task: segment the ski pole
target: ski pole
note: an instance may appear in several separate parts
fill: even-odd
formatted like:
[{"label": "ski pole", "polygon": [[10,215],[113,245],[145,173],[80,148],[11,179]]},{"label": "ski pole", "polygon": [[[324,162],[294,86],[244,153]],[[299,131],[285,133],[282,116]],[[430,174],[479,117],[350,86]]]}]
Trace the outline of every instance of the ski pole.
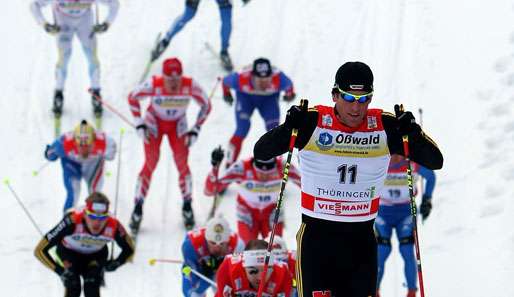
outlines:
[{"label": "ski pole", "polygon": [[[119,142],[118,155],[117,171],[116,180],[115,192],[114,203],[114,209],[113,214],[115,218],[117,214],[118,201],[119,191],[120,175],[121,167],[122,147],[122,143],[125,130],[122,127],[120,130]],[[112,241],[111,244],[111,250],[110,259],[112,260],[114,257],[114,241]]]},{"label": "ski pole", "polygon": [[221,77],[217,77],[216,81],[209,95],[208,100],[209,101],[211,100],[218,86],[222,79]]},{"label": "ski pole", "polygon": [[119,111],[96,94],[92,92],[92,89],[88,89],[88,92],[98,101],[104,106],[119,117],[122,120],[126,123],[133,128],[135,128],[135,125]]},{"label": "ski pole", "polygon": [[39,166],[39,168],[33,171],[32,170],[32,175],[35,176],[39,175],[50,163],[50,161],[46,160],[43,164]]},{"label": "ski pole", "polygon": [[[411,214],[413,218],[413,234],[415,246],[416,261],[417,263],[418,279],[420,286],[420,296],[423,297],[425,296],[421,261],[421,255],[420,251],[418,234],[417,223],[417,209],[414,194],[412,171],[411,163],[409,153],[409,139],[408,135],[403,135],[402,138],[405,157],[407,164],[407,179],[409,191],[410,200]],[[395,105],[395,111],[397,118],[404,110],[402,105]]]},{"label": "ski pole", "polygon": [[[185,265],[183,269],[182,268],[182,273],[186,274],[192,273],[196,275],[200,278],[208,283],[215,288],[217,288],[217,284],[212,280],[206,276],[194,269],[189,266]],[[153,266],[158,262],[162,263],[179,264],[184,264],[184,262],[179,260],[169,259],[161,259],[151,258],[149,261],[149,265]]]},{"label": "ski pole", "polygon": [[[257,297],[262,297],[264,286],[266,282],[267,271],[269,267],[269,263],[273,246],[274,237],[276,232],[276,228],[278,224],[279,217],[282,204],[285,187],[288,179],[290,164],[291,166],[291,160],[294,147],[298,133],[298,129],[294,128],[292,131],[290,139],[288,152],[286,162],[284,166],[283,173],[283,177],[281,182],[281,186],[273,220],[273,224],[271,232],[270,238],[267,249],[263,271],[261,275],[261,281],[259,286],[258,291]],[[300,102],[300,108],[306,112],[308,107],[308,100],[303,98]]]},{"label": "ski pole", "polygon": [[6,186],[7,186],[9,190],[15,198],[20,206],[21,206],[23,210],[32,223],[33,225],[41,236],[42,237],[44,236],[43,232],[42,232],[28,210],[23,203],[17,194],[14,189],[10,184],[10,181],[7,179],[5,179],[4,182]]},{"label": "ski pole", "polygon": [[[421,108],[418,109],[419,115],[419,124],[422,129],[423,127],[423,109]],[[421,177],[419,182],[420,186],[420,191],[422,195],[424,192],[424,181],[422,177]],[[424,219],[422,217],[422,223],[424,223]]]},{"label": "ski pole", "polygon": [[[219,197],[219,190],[218,186],[219,178],[219,166],[218,164],[215,168],[214,166],[215,187],[215,193],[212,206],[208,216],[208,220],[214,217],[218,203]],[[220,151],[221,150],[221,146],[219,146]]]}]

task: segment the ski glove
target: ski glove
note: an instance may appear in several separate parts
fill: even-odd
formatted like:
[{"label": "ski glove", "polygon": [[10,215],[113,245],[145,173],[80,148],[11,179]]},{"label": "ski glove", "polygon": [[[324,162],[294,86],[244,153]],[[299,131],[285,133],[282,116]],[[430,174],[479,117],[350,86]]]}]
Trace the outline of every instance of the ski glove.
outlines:
[{"label": "ski glove", "polygon": [[52,149],[51,145],[47,145],[45,149],[44,155],[47,160],[51,161],[55,161],[57,159],[57,155],[56,155],[54,150]]},{"label": "ski glove", "polygon": [[93,26],[93,32],[96,33],[103,33],[107,31],[109,27],[109,23],[105,22],[102,23],[98,24],[97,24]]},{"label": "ski glove", "polygon": [[432,208],[431,197],[429,197],[425,195],[423,195],[422,200],[422,202],[420,206],[420,212],[423,221],[427,219],[427,218],[430,214]]},{"label": "ski glove", "polygon": [[151,56],[151,62],[153,62],[159,58],[166,49],[169,44],[170,41],[168,39],[164,38],[157,44],[156,48],[152,51]]},{"label": "ski glove", "polygon": [[59,275],[60,278],[63,283],[64,287],[74,287],[78,285],[80,281],[79,277],[72,271],[68,269],[64,269],[64,271],[60,274]]},{"label": "ski glove", "polygon": [[406,111],[401,110],[399,105],[395,105],[395,110],[397,121],[397,130],[401,136],[405,135],[409,135],[419,133],[421,130],[420,125],[416,124],[415,119],[411,111],[404,112]]},{"label": "ski glove", "polygon": [[200,133],[200,127],[196,125],[193,128],[186,133],[186,145],[189,147],[191,147],[196,141],[198,137],[199,131]]},{"label": "ski glove", "polygon": [[285,93],[283,97],[283,100],[287,102],[291,102],[295,99],[296,95],[294,92],[295,91],[289,91]]},{"label": "ski glove", "polygon": [[114,271],[122,265],[122,263],[118,260],[111,260],[107,261],[104,267],[105,271],[109,272],[113,272]]},{"label": "ski glove", "polygon": [[60,26],[56,24],[45,23],[44,26],[45,31],[50,34],[56,34],[60,32]]},{"label": "ski glove", "polygon": [[213,150],[211,154],[211,162],[212,166],[217,167],[220,165],[224,157],[224,152],[220,145],[219,147]]},{"label": "ski glove", "polygon": [[249,3],[251,1],[249,0],[242,0],[243,4],[245,5]]},{"label": "ski glove", "polygon": [[307,114],[307,110],[302,110],[300,106],[294,105],[288,110],[286,117],[284,125],[288,128],[293,129],[298,129],[306,118]]},{"label": "ski glove", "polygon": [[224,93],[223,98],[224,101],[230,106],[232,105],[234,100],[232,95],[229,91],[228,93]]},{"label": "ski glove", "polygon": [[140,137],[146,142],[149,138],[149,131],[147,125],[144,123],[143,123],[136,126],[136,131],[139,137]]}]

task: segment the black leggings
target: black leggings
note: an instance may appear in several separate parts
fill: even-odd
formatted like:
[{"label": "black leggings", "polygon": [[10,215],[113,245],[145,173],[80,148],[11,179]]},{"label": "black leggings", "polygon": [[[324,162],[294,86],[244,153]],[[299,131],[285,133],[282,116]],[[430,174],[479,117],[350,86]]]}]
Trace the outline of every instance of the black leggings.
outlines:
[{"label": "black leggings", "polygon": [[298,297],[364,297],[375,296],[376,292],[377,270],[377,246],[373,228],[373,221],[350,223],[333,222],[311,218],[304,215],[302,219],[303,222],[297,234],[298,251],[297,265]]},{"label": "black leggings", "polygon": [[83,288],[85,297],[100,297],[100,286],[103,280],[103,268],[107,260],[108,250],[106,246],[101,250],[92,254],[82,254],[69,249],[61,245],[57,245],[57,254],[65,265],[66,266],[71,265],[67,268],[75,274],[75,280],[71,281],[69,285],[65,287],[65,297],[80,297],[81,291],[81,281],[80,277],[81,275],[84,283]]}]

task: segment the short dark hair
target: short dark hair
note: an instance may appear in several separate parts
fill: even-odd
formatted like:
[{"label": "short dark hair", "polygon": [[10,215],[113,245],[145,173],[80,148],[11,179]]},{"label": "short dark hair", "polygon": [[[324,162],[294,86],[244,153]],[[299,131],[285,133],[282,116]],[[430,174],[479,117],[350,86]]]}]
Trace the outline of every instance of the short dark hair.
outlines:
[{"label": "short dark hair", "polygon": [[86,198],[86,202],[97,203],[103,203],[109,205],[109,200],[106,195],[100,192],[93,192]]},{"label": "short dark hair", "polygon": [[252,250],[254,250],[267,249],[268,245],[268,242],[264,240],[258,239],[252,239],[247,243],[245,247],[245,251]]}]

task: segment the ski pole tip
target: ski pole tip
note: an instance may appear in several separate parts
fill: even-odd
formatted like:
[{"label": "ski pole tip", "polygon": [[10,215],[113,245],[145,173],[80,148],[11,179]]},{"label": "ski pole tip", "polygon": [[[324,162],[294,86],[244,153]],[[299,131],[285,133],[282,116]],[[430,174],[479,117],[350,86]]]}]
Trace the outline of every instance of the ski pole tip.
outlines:
[{"label": "ski pole tip", "polygon": [[4,183],[5,185],[9,185],[10,183],[9,179],[8,178],[4,178]]},{"label": "ski pole tip", "polygon": [[123,128],[121,128],[120,131],[121,134],[124,134],[125,133],[125,129]]},{"label": "ski pole tip", "polygon": [[113,174],[109,171],[107,171],[106,174],[107,177],[109,177]]},{"label": "ski pole tip", "polygon": [[32,170],[32,175],[35,176],[39,175],[38,174],[38,173],[35,169],[33,172]]},{"label": "ski pole tip", "polygon": [[154,258],[150,259],[149,260],[149,265],[154,266],[156,262],[156,259]]}]

